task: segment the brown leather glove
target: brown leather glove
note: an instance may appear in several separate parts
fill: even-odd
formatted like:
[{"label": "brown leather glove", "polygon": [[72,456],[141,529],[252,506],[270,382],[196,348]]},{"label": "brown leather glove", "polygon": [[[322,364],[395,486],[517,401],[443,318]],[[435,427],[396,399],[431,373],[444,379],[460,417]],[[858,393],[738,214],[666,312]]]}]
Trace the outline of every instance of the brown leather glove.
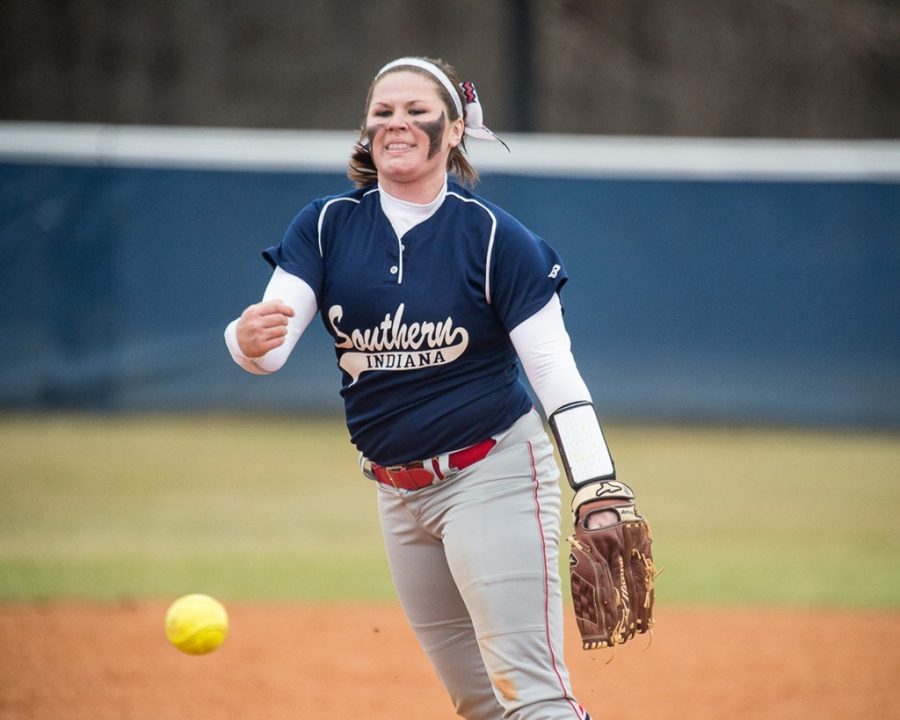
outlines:
[{"label": "brown leather glove", "polygon": [[653,627],[654,583],[657,573],[653,565],[651,545],[652,539],[648,522],[636,512],[634,494],[628,486],[616,480],[604,480],[579,489],[573,502],[575,530],[571,537],[570,574],[573,605],[584,649],[604,648],[624,643],[635,635],[647,632]]}]

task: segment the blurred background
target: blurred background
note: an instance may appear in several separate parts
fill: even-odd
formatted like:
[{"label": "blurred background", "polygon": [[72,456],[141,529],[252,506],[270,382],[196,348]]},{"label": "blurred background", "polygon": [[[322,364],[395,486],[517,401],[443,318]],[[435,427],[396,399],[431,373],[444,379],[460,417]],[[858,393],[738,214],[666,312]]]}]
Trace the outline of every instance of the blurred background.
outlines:
[{"label": "blurred background", "polygon": [[633,482],[656,529],[665,601],[781,602],[899,607],[900,409],[900,4],[893,0],[438,0],[430,1],[2,0],[0,21],[0,598],[161,596],[199,588],[228,597],[392,597],[369,495],[340,422],[339,381],[331,341],[320,322],[311,325],[287,367],[272,377],[249,376],[230,360],[221,335],[227,323],[259,298],[271,272],[259,251],[278,242],[295,213],[314,198],[349,189],[345,169],[370,81],[381,64],[408,53],[442,57],[477,84],[488,124],[511,145],[471,142],[468,150],[483,176],[477,189],[557,247],[571,275],[562,295],[577,362],[592,392],[620,469]]},{"label": "blurred background", "polygon": [[645,0],[630,2],[571,0],[212,2],[201,0],[5,0],[0,15],[0,408],[14,409],[338,411],[338,378],[328,337],[317,323],[278,380],[251,378],[231,364],[220,337],[225,324],[260,295],[269,274],[258,251],[277,242],[296,211],[316,197],[349,188],[343,171],[373,73],[385,62],[406,53],[443,57],[477,83],[489,125],[513,145],[509,157],[498,147],[469,147],[484,176],[478,189],[558,247],[573,276],[564,294],[576,355],[604,417],[894,427],[900,423],[900,4],[879,0]]},{"label": "blurred background", "polygon": [[251,3],[228,0],[161,0],[152,3],[118,0],[5,0],[0,8],[0,113],[6,119],[308,129],[356,128],[372,74],[386,61],[408,53],[445,58],[478,85],[492,125],[504,131],[638,135],[822,138],[896,138],[900,124],[897,90],[900,71],[900,7],[892,0],[444,0],[259,0]]}]

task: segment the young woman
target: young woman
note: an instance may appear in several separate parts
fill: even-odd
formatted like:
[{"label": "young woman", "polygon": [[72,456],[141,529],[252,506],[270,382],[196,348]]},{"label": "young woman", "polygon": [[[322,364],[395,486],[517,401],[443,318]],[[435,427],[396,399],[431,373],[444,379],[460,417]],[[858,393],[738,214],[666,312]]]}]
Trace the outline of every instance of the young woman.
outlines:
[{"label": "young woman", "polygon": [[[558,295],[568,276],[556,251],[507,213],[467,189],[478,177],[464,154],[465,136],[494,137],[482,124],[474,88],[443,61],[403,57],[381,68],[370,87],[361,135],[349,165],[356,190],[313,201],[296,216],[280,243],[263,254],[275,270],[261,302],[247,308],[226,330],[226,342],[236,362],[251,373],[270,373],[280,368],[317,312],[334,340],[348,427],[366,475],[376,482],[379,511],[390,568],[405,614],[461,716],[470,720],[588,718],[573,696],[563,655],[562,594],[558,566],[560,531],[559,473],[547,434],[517,373],[517,356],[568,456],[588,458],[588,473],[577,484],[581,497],[596,500],[595,482],[615,475],[586,387],[571,355]],[[600,526],[615,519],[600,511],[590,521]]]}]

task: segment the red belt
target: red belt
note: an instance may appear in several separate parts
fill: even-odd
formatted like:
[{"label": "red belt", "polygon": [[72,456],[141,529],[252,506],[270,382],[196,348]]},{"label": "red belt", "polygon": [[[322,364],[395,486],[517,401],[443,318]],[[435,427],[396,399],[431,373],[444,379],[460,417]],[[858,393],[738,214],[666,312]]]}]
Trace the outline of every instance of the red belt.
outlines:
[{"label": "red belt", "polygon": [[383,466],[370,462],[365,463],[363,468],[367,475],[384,484],[407,490],[415,490],[427,487],[439,480],[443,480],[447,474],[464,469],[483,459],[496,444],[497,440],[491,438],[458,451],[424,460],[396,466]]}]

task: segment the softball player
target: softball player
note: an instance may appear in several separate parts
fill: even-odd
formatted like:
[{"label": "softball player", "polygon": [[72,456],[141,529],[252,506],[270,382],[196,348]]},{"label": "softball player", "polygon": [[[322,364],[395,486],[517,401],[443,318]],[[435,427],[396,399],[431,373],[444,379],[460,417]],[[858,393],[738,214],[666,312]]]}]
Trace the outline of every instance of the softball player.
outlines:
[{"label": "softball player", "polygon": [[280,244],[262,253],[275,270],[260,303],[248,307],[226,330],[226,343],[236,363],[253,374],[270,373],[280,368],[317,312],[333,339],[350,437],[361,454],[361,469],[377,486],[379,512],[390,568],[404,612],[458,711],[467,720],[570,720],[589,717],[573,696],[563,655],[562,591],[558,568],[560,529],[559,473],[548,437],[516,370],[518,356],[572,467],[584,465],[588,478],[612,477],[614,470],[585,386],[572,357],[557,294],[568,278],[558,253],[514,218],[448,176],[448,170],[469,186],[478,178],[464,154],[464,136],[495,138],[483,123],[472,83],[460,84],[453,69],[438,59],[402,58],[383,67],[372,82],[361,136],[349,163],[356,190],[312,202],[293,219]]}]

